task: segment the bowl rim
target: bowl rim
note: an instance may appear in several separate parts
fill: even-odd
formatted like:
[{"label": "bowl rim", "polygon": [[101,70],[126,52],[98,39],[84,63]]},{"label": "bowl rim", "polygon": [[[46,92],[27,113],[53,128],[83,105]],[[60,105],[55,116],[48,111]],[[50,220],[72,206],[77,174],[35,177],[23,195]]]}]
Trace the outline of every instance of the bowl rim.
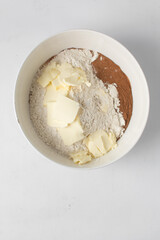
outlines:
[{"label": "bowl rim", "polygon": [[[144,130],[146,126],[149,114],[150,108],[150,98],[149,89],[146,78],[142,69],[140,65],[134,56],[122,43],[111,37],[106,34],[97,31],[86,29],[72,29],[70,30],[66,30],[64,31],[51,36],[45,39],[36,45],[29,53],[25,58],[25,59],[22,64],[21,63],[20,69],[17,75],[14,91],[14,106],[16,117],[16,119],[20,126],[22,132],[25,137],[29,142],[34,149],[44,157],[48,160],[53,162],[64,167],[67,167],[75,169],[83,169],[87,170],[92,169],[97,169],[105,167],[110,164],[114,163],[118,160],[119,160],[127,154],[137,143],[141,137]],[[116,43],[122,48],[133,58],[137,65],[140,69],[146,86],[146,95],[148,102],[147,100],[147,105],[145,117],[143,120],[143,125],[140,130],[140,131],[135,140],[127,149],[127,151],[121,155],[122,156],[116,158],[112,161],[102,165],[96,166],[88,166],[88,163],[85,168],[85,164],[81,166],[76,164],[71,166],[66,164],[64,164],[58,161],[55,161],[46,156],[43,152],[38,149],[37,148],[28,137],[22,127],[18,119],[18,115],[19,115],[17,108],[17,86],[19,81],[18,81],[21,70],[24,65],[26,61],[35,50],[36,49],[41,46],[44,42],[48,41],[54,37],[67,33],[72,33],[74,32],[88,32],[97,34],[103,36],[101,37],[106,37],[112,41]]]}]

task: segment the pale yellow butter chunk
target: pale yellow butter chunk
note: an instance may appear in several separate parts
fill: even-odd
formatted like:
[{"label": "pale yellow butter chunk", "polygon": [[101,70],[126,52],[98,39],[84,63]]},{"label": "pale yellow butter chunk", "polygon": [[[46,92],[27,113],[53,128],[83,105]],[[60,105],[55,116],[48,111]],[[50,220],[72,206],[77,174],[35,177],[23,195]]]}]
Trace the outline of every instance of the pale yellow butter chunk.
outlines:
[{"label": "pale yellow butter chunk", "polygon": [[65,83],[66,84],[70,86],[75,86],[80,85],[84,82],[82,82],[78,80],[79,76],[78,74],[74,74],[68,77],[63,80]]},{"label": "pale yellow butter chunk", "polygon": [[61,79],[59,75],[57,78],[52,81],[53,86],[57,88],[58,87],[65,86],[62,79]]},{"label": "pale yellow butter chunk", "polygon": [[79,76],[83,78],[85,82],[87,81],[87,77],[85,71],[80,68],[76,67],[78,68],[75,68],[77,73],[79,74]]},{"label": "pale yellow butter chunk", "polygon": [[90,84],[89,83],[85,77],[81,77],[78,73],[78,71],[77,73],[75,69],[75,72],[68,77],[66,79],[65,77],[63,81],[70,86],[78,86],[84,83]]},{"label": "pale yellow butter chunk", "polygon": [[59,86],[61,87],[56,87],[56,91],[60,94],[65,95],[63,96],[67,96],[69,92],[69,87],[65,86],[66,87],[63,86]]},{"label": "pale yellow butter chunk", "polygon": [[111,132],[108,134],[107,133],[102,136],[102,140],[105,147],[106,151],[107,152],[117,147],[116,138],[115,134]]},{"label": "pale yellow butter chunk", "polygon": [[106,133],[102,130],[99,130],[95,132],[88,137],[89,142],[93,142],[94,144],[97,148],[102,154],[105,154],[106,152],[102,139],[102,135]]},{"label": "pale yellow butter chunk", "polygon": [[52,77],[50,73],[51,72],[44,71],[41,75],[37,80],[39,84],[43,87],[45,87],[52,81]]},{"label": "pale yellow butter chunk", "polygon": [[85,71],[84,71],[80,68],[75,68],[76,72],[77,75],[78,73],[79,77],[78,79],[79,85],[83,83],[85,83],[89,88],[91,85],[91,84],[87,79],[87,77]]},{"label": "pale yellow butter chunk", "polygon": [[58,96],[58,94],[60,94],[66,96],[67,96],[69,89],[69,88],[62,87],[64,86],[58,88],[54,87],[54,85],[53,84],[49,84],[46,88],[46,91],[44,96],[43,105],[46,106],[47,104],[47,102],[52,102],[56,101],[56,100]]},{"label": "pale yellow butter chunk", "polygon": [[45,95],[44,96],[43,105],[46,106],[47,104],[47,102],[52,102],[56,101],[58,95],[55,87],[51,84],[47,86]]},{"label": "pale yellow butter chunk", "polygon": [[[68,98],[60,94],[58,94],[58,95],[55,102],[48,102],[47,105],[47,113],[48,125],[53,126],[54,122],[54,120],[62,122],[66,124],[72,123],[75,119],[79,110],[79,103]],[[52,123],[53,120],[53,125]]]},{"label": "pale yellow butter chunk", "polygon": [[93,141],[89,140],[87,144],[86,145],[89,151],[93,156],[95,158],[99,157],[103,155],[102,152],[101,152]]},{"label": "pale yellow butter chunk", "polygon": [[52,77],[53,80],[58,77],[58,76],[60,73],[60,72],[56,67],[55,65],[55,68],[51,69],[50,73]]},{"label": "pale yellow butter chunk", "polygon": [[57,128],[58,131],[65,145],[69,146],[83,139],[84,138],[83,131],[83,130],[80,123],[79,119],[76,119],[75,121],[68,126],[64,128]]},{"label": "pale yellow butter chunk", "polygon": [[63,80],[69,77],[74,73],[74,69],[72,65],[68,63],[62,63],[58,65],[58,68],[60,72],[59,78],[60,78],[63,83]]},{"label": "pale yellow butter chunk", "polygon": [[60,72],[57,68],[57,64],[54,62],[50,62],[52,63],[49,63],[47,67],[44,67],[40,76],[37,80],[39,84],[43,87],[45,87],[52,81],[60,74]]},{"label": "pale yellow butter chunk", "polygon": [[87,80],[86,74],[85,73],[81,68],[73,67],[71,64],[67,63],[61,63],[63,64],[59,65],[60,74],[59,77],[66,85],[71,86],[78,86],[84,83],[88,84],[86,85],[89,86],[90,86],[90,84]]},{"label": "pale yellow butter chunk", "polygon": [[70,76],[74,71],[74,67],[69,63],[65,62],[64,63],[58,64],[58,68],[61,73],[61,75],[60,73],[61,78],[65,78]]},{"label": "pale yellow butter chunk", "polygon": [[103,130],[97,130],[97,131],[92,134],[91,134],[84,140],[84,144],[86,145],[89,151],[93,156],[94,158],[99,157],[103,155],[117,146],[116,142],[116,138],[114,134],[115,133],[111,133],[107,134],[108,133]]},{"label": "pale yellow butter chunk", "polygon": [[70,154],[71,159],[75,162],[74,163],[80,164],[81,165],[91,161],[92,159],[91,155],[86,151],[81,151],[74,153]]},{"label": "pale yellow butter chunk", "polygon": [[49,114],[47,118],[47,124],[51,127],[59,128],[63,128],[67,126],[67,123],[65,122],[55,120],[51,117],[53,116]]}]

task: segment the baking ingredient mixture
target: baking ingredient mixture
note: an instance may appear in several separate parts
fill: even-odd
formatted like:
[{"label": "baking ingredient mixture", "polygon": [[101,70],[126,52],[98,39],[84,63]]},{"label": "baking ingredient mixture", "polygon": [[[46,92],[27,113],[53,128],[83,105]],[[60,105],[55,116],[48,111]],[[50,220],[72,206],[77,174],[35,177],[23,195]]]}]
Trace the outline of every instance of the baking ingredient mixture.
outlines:
[{"label": "baking ingredient mixture", "polygon": [[[114,82],[104,81],[104,69],[107,70],[109,63],[119,67],[111,61],[104,66],[103,57],[106,62],[107,58],[96,52],[85,49],[66,49],[50,59],[40,68],[35,77],[31,86],[29,100],[30,112],[30,116],[36,131],[43,141],[48,145],[56,149],[61,154],[70,157],[75,163],[82,164],[89,162],[94,158],[98,158],[117,147],[117,141],[123,134],[129,122],[132,111],[132,101],[129,101],[127,109],[125,105],[126,96],[122,97],[123,86],[118,92],[118,86],[117,77]],[[125,86],[128,96],[132,97],[129,81],[124,74]],[[119,96],[123,99],[122,106]],[[100,70],[100,65],[104,67]],[[110,72],[109,79],[110,77],[112,73]]]}]

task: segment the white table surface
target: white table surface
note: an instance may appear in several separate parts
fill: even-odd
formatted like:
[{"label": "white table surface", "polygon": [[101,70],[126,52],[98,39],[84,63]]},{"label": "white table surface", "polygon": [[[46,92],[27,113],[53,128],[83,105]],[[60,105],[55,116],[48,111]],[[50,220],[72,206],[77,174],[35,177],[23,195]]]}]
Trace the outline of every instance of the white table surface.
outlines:
[{"label": "white table surface", "polygon": [[[80,240],[84,239],[101,240],[107,239],[112,240],[160,240],[160,126],[160,113],[159,109],[160,99],[159,95],[160,89],[160,66],[159,62],[160,50],[160,0],[154,0],[82,0],[78,1],[24,0],[0,0],[0,71],[1,75],[0,86],[0,240]],[[101,169],[81,171],[60,166],[48,160],[37,152],[26,139],[16,121],[14,106],[14,90],[18,72],[24,60],[31,50],[42,41],[50,36],[65,30],[79,28],[96,30],[111,36],[126,46],[133,54],[139,62],[146,76],[149,85],[151,100],[151,106],[149,118],[146,128],[141,138],[134,148],[124,157],[119,161]]]}]

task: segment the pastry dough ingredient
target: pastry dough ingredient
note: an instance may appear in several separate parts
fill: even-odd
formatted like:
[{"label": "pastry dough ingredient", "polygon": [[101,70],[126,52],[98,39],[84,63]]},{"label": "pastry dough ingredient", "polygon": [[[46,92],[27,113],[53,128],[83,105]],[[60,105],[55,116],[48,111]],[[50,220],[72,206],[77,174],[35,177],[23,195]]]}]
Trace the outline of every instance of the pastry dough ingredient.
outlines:
[{"label": "pastry dough ingredient", "polygon": [[92,134],[91,134],[86,138],[84,139],[83,143],[85,144],[89,151],[93,156],[95,158],[99,157],[103,155],[109,151],[116,147],[116,138],[114,133],[108,133],[103,130],[99,129],[101,130],[98,130]]},{"label": "pastry dough ingredient", "polygon": [[92,156],[86,151],[81,151],[74,153],[70,154],[70,156],[74,162],[75,163],[80,164],[81,165],[91,161],[92,160]]},{"label": "pastry dough ingredient", "polygon": [[60,94],[57,94],[57,97],[55,101],[53,102],[47,102],[47,122],[49,126],[54,127],[58,127],[54,125],[55,121],[55,119],[57,123],[58,121],[62,123],[63,122],[65,126],[64,127],[73,122],[75,119],[79,110],[79,103],[68,98]]},{"label": "pastry dough ingredient", "polygon": [[69,146],[83,139],[84,138],[83,131],[82,127],[80,123],[79,118],[78,118],[68,126],[64,128],[57,128],[58,131],[65,145]]}]

